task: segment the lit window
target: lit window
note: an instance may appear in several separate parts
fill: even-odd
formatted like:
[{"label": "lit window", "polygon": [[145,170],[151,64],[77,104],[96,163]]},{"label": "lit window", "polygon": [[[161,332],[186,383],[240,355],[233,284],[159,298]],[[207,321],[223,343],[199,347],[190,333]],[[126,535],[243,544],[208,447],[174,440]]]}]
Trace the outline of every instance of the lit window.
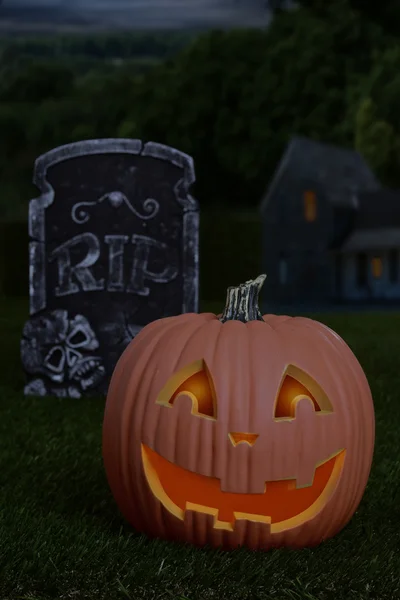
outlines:
[{"label": "lit window", "polygon": [[304,215],[306,221],[311,222],[316,220],[317,212],[317,203],[316,194],[312,191],[309,190],[304,192],[303,196],[304,204]]},{"label": "lit window", "polygon": [[371,262],[372,274],[374,278],[380,278],[382,275],[382,259],[379,257],[374,257]]}]

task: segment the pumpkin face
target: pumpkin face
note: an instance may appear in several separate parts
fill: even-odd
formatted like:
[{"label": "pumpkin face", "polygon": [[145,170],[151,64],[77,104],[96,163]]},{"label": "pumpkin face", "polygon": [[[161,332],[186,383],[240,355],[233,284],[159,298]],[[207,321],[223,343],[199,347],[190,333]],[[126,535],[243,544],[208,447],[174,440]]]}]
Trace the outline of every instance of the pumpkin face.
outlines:
[{"label": "pumpkin face", "polygon": [[369,386],[358,361],[343,340],[328,328],[310,319],[265,315],[245,321],[230,318],[223,322],[213,314],[189,314],[157,321],[144,328],[124,352],[114,372],[106,405],[103,434],[103,455],[110,486],[122,512],[136,529],[154,536],[229,549],[242,545],[257,549],[285,546],[298,547],[314,545],[335,534],[348,522],[359,504],[369,476],[374,444],[374,412]]}]

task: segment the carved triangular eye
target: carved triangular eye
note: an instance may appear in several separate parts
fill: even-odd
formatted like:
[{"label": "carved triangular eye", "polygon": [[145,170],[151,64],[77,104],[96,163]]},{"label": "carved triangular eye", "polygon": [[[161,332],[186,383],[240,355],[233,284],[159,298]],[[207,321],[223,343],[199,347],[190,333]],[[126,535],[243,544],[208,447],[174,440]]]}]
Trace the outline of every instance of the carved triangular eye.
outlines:
[{"label": "carved triangular eye", "polygon": [[333,412],[333,407],[328,397],[319,384],[309,375],[301,369],[293,365],[289,365],[285,370],[283,375],[282,380],[274,405],[274,418],[278,420],[285,419],[294,419],[296,414],[296,406],[302,400],[306,399],[312,402],[315,411],[319,414],[328,414]]},{"label": "carved triangular eye", "polygon": [[192,414],[206,418],[217,419],[217,405],[215,389],[211,374],[204,360],[200,359],[181,369],[170,378],[157,397],[156,403],[165,406],[172,407],[176,398],[180,394],[186,394],[192,399]]}]

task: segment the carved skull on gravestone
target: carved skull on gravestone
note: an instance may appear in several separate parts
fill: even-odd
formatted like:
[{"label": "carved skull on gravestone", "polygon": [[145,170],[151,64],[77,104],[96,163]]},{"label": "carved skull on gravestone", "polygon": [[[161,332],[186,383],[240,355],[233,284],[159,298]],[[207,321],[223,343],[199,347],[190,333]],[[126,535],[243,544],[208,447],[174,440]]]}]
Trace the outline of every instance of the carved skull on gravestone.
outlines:
[{"label": "carved skull on gravestone", "polygon": [[101,358],[92,352],[100,347],[97,338],[86,317],[79,314],[70,319],[66,310],[56,310],[40,315],[30,320],[25,325],[21,345],[21,352],[23,365],[26,371],[31,375],[41,376],[41,380],[36,380],[31,391],[40,394],[51,393],[62,396],[67,395],[80,397],[82,392],[95,388],[105,374],[105,369]]}]

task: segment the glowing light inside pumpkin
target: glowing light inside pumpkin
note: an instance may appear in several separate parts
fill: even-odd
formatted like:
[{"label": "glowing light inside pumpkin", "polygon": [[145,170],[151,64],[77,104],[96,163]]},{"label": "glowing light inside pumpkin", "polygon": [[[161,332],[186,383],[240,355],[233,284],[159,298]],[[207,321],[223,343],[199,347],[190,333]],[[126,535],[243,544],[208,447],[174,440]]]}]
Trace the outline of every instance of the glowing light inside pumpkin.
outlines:
[{"label": "glowing light inside pumpkin", "polygon": [[196,415],[216,419],[217,415],[217,407],[216,396],[213,381],[206,364],[204,360],[200,360],[192,363],[174,374],[163,388],[159,394],[156,402],[162,405],[171,407],[179,394],[185,394],[191,397],[192,401],[192,413]]},{"label": "glowing light inside pumpkin", "polygon": [[258,434],[250,433],[234,432],[230,432],[228,436],[234,447],[241,443],[246,443],[250,446],[253,446],[259,436]]},{"label": "glowing light inside pumpkin", "polygon": [[297,404],[303,400],[307,400],[312,403],[315,411],[320,414],[325,414],[333,412],[333,408],[327,396],[318,383],[306,373],[293,365],[289,365],[285,370],[281,385],[278,392],[274,407],[274,418],[279,420],[284,419],[291,419],[295,418]]},{"label": "glowing light inside pumpkin", "polygon": [[170,462],[142,443],[142,459],[146,478],[154,495],[165,507],[170,512],[180,519],[184,519],[186,509],[213,515],[215,528],[233,531],[235,520],[240,519],[271,524],[271,531],[276,532],[296,526],[310,519],[321,510],[334,492],[344,465],[345,450],[341,450],[327,460],[317,465],[312,486],[296,488],[296,479],[266,482],[265,492],[261,494],[246,494],[222,492],[219,479],[194,473]]}]

